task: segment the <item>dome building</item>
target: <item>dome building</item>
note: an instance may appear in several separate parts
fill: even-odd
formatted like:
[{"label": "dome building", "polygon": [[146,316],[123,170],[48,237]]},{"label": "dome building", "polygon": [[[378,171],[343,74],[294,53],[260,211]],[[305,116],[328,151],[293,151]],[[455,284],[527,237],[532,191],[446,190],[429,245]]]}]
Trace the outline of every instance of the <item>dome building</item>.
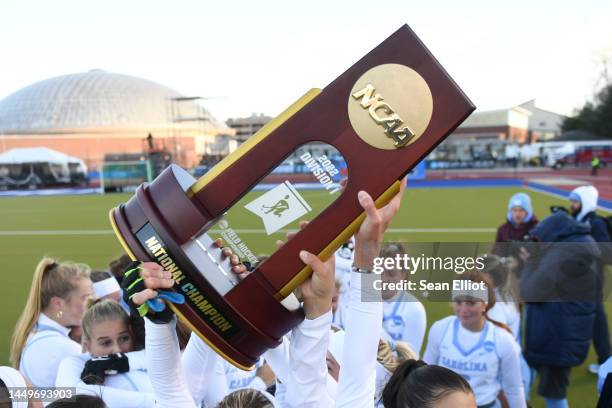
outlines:
[{"label": "dome building", "polygon": [[157,83],[131,76],[95,70],[87,72],[61,76],[34,83],[0,100],[0,153],[16,147],[47,147],[82,159],[92,168],[99,168],[106,153],[144,153],[151,149],[166,150],[172,154],[173,161],[185,167],[194,167],[213,145],[218,145],[219,136],[231,136],[236,132],[214,117],[197,103],[197,98],[186,98],[175,91]]}]

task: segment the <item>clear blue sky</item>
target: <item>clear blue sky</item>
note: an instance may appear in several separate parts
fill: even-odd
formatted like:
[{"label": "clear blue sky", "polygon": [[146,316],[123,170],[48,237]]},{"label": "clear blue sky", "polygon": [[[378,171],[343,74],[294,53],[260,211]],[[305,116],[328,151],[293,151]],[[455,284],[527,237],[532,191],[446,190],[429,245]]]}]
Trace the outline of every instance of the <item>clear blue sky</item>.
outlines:
[{"label": "clear blue sky", "polygon": [[517,1],[505,2],[481,1],[339,1],[333,0],[287,1],[121,0],[92,1],[60,0],[5,0],[0,10],[0,99],[33,82],[55,76],[97,69],[143,77],[168,86],[186,95],[225,96],[207,102],[206,106],[221,119],[258,112],[275,115],[311,87],[323,87],[404,23],[408,23],[480,109],[508,107],[535,97],[541,107],[567,114],[593,94],[601,68],[597,61],[603,56],[612,57],[612,1]]}]

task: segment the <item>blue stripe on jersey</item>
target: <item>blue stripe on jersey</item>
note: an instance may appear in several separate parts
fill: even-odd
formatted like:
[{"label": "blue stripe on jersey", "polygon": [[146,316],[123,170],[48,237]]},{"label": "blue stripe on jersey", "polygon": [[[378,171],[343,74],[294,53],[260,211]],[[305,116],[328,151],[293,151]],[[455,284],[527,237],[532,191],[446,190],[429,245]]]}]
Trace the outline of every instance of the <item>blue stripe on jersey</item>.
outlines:
[{"label": "blue stripe on jersey", "polygon": [[467,356],[484,346],[485,340],[488,333],[489,327],[488,322],[485,322],[484,330],[482,332],[477,344],[467,351],[463,349],[459,342],[458,338],[458,334],[460,322],[457,317],[454,322],[453,331],[453,344],[457,349],[463,356]]},{"label": "blue stripe on jersey", "polygon": [[120,373],[120,375],[121,375],[129,382],[131,386],[134,391],[139,391],[138,387],[136,385],[130,377],[130,376],[124,373]]}]

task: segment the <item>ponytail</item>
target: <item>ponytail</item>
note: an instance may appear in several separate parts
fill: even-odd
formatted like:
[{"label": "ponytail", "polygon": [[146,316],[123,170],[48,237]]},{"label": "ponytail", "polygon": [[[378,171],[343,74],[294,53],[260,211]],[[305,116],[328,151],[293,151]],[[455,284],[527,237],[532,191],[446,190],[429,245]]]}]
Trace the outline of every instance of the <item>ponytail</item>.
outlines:
[{"label": "ponytail", "polygon": [[22,353],[29,335],[34,328],[39,316],[42,312],[50,303],[53,297],[66,298],[75,287],[75,281],[80,278],[89,278],[89,268],[84,265],[79,265],[71,263],[59,263],[51,258],[45,257],[38,263],[33,276],[31,288],[23,310],[18,320],[11,340],[10,361],[13,367],[19,370],[19,365]]},{"label": "ponytail", "polygon": [[484,313],[484,316],[486,320],[487,320],[496,326],[500,328],[505,330],[512,335],[513,335],[511,328],[507,325],[503,323],[493,319],[489,317],[487,313],[490,308],[487,308]]},{"label": "ponytail", "polygon": [[420,360],[408,360],[398,366],[386,385],[382,395],[383,405],[387,408],[432,408],[436,402],[453,392],[461,392],[473,394],[470,386],[465,379],[458,374],[444,367],[433,365],[428,365]]},{"label": "ponytail", "polygon": [[409,390],[408,383],[409,376],[414,372],[421,367],[426,366],[426,363],[420,360],[409,360],[396,368],[393,374],[387,383],[383,391],[382,397],[383,405],[388,408],[412,407],[405,402],[411,391],[413,394],[415,390]]},{"label": "ponytail", "polygon": [[392,374],[396,370],[399,365],[408,360],[415,359],[419,356],[411,349],[409,344],[398,340],[393,347],[393,348],[385,341],[381,339],[379,342],[377,357],[377,362],[383,366],[388,371]]}]

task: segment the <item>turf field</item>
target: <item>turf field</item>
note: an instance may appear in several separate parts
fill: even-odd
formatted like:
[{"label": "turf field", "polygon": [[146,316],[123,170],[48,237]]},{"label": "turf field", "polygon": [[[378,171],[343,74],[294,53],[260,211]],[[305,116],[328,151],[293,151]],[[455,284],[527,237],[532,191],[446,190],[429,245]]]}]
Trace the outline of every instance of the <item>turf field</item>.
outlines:
[{"label": "turf field", "polygon": [[[23,307],[35,265],[43,255],[87,263],[94,268],[106,268],[109,261],[121,254],[121,248],[110,229],[107,213],[110,208],[126,200],[130,195],[117,194],[101,196],[70,196],[17,198],[9,197],[0,198],[0,258],[2,267],[0,277],[0,364],[7,364],[10,338],[16,320]],[[496,227],[504,221],[505,209],[510,195],[521,190],[517,188],[492,188],[424,189],[408,189],[399,214],[394,221],[386,237],[388,241],[427,242],[488,242],[493,239]],[[592,352],[584,366],[573,369],[569,405],[577,407],[595,407],[597,395],[595,387],[596,377],[586,372],[586,366],[594,360]],[[266,252],[274,240],[282,238],[282,232],[267,238],[263,232],[252,231],[263,227],[254,220],[238,226],[249,229],[247,240],[253,243],[253,252]],[[530,192],[536,214],[541,218],[548,214],[550,205],[565,205],[565,201],[543,194]],[[426,307],[429,325],[452,312],[446,303],[428,303]],[[329,195],[320,191],[303,191],[302,195],[316,210]],[[543,400],[535,398],[535,406],[543,407]],[[606,307],[611,317],[612,309],[608,303]],[[230,225],[234,225],[230,216]]]}]

